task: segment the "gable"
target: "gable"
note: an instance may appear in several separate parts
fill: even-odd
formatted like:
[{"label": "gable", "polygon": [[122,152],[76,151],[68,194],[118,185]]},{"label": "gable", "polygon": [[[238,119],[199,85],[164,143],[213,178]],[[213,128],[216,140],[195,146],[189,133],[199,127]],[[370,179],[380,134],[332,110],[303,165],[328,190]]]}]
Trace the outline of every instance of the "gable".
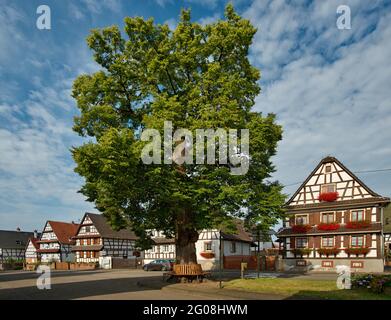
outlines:
[{"label": "gable", "polygon": [[353,200],[375,197],[379,197],[380,196],[370,189],[356,176],[338,160],[332,157],[328,157],[323,159],[290,199],[287,203],[287,205],[299,205],[319,203],[318,197],[327,188],[335,190],[338,194],[338,197],[336,201]]}]

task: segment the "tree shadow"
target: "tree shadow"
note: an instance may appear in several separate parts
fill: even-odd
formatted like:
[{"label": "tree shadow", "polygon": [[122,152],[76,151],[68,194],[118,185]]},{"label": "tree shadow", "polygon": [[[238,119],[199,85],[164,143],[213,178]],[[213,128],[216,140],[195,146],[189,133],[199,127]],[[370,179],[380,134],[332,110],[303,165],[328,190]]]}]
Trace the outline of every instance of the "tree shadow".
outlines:
[{"label": "tree shadow", "polygon": [[[36,285],[17,288],[10,288],[0,289],[0,300],[62,300],[77,299],[96,296],[132,292],[159,290],[170,284],[168,282],[163,282],[160,276],[149,276],[148,278],[142,277],[104,279],[66,283],[52,284],[51,289],[45,290],[39,290]],[[145,296],[139,299],[149,299]]]}]

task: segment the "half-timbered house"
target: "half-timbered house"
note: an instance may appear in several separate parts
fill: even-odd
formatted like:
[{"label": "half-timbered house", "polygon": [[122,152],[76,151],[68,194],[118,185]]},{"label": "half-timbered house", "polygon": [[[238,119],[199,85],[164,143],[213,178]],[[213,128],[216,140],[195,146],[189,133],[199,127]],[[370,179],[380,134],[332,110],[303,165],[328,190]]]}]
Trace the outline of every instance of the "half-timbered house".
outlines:
[{"label": "half-timbered house", "polygon": [[74,254],[71,250],[71,246],[76,242],[72,238],[76,233],[79,225],[75,223],[69,223],[54,221],[47,221],[43,230],[40,239],[36,242],[39,244],[39,248],[36,252],[40,255],[40,259],[42,263],[59,262],[74,262],[75,258]]},{"label": "half-timbered house", "polygon": [[85,213],[76,234],[73,238],[76,242],[72,249],[76,254],[76,261],[80,263],[99,263],[101,258],[134,259],[138,252],[135,247],[135,242],[138,238],[133,231],[128,228],[117,231],[113,230],[105,217],[101,214]]},{"label": "half-timbered house", "polygon": [[39,238],[33,237],[31,238],[29,238],[28,241],[26,248],[25,255],[25,260],[26,264],[34,264],[40,261],[40,255],[38,252],[40,246],[38,242],[39,240]]},{"label": "half-timbered house", "polygon": [[0,264],[2,264],[9,260],[25,260],[25,252],[27,243],[29,238],[34,236],[34,232],[24,232],[19,230],[13,231],[0,230]]},{"label": "half-timbered house", "polygon": [[[218,269],[220,256],[220,244],[223,251],[223,257],[238,256],[244,256],[249,257],[251,254],[251,247],[254,243],[251,234],[245,230],[243,222],[240,220],[235,220],[236,232],[226,232],[215,229],[205,229],[200,232],[198,241],[195,243],[196,248],[197,260],[204,270]],[[175,239],[166,238],[162,232],[153,230],[151,233],[151,237],[154,242],[152,248],[144,251],[144,263],[148,263],[157,259],[176,259],[176,254]]]},{"label": "half-timbered house", "polygon": [[287,210],[282,229],[278,233],[284,254],[283,264],[285,270],[304,270],[314,269],[320,271],[331,271],[342,265],[350,267],[354,272],[367,271],[379,272],[383,271],[383,261],[384,257],[382,231],[384,206],[391,200],[376,193],[339,161],[333,157],[325,157],[317,166],[288,201],[285,206]]},{"label": "half-timbered house", "polygon": [[383,221],[384,219],[383,225],[384,243],[385,261],[386,259],[388,265],[391,265],[391,204],[389,204],[384,210]]}]

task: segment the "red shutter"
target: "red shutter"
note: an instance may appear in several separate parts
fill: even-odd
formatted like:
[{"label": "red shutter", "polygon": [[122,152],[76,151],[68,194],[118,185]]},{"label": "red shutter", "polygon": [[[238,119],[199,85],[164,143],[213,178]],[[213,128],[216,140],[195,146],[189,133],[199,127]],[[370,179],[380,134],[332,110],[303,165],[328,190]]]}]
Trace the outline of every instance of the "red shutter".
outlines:
[{"label": "red shutter", "polygon": [[366,237],[366,241],[365,246],[368,247],[372,247],[372,236],[371,234],[367,234]]},{"label": "red shutter", "polygon": [[336,221],[337,223],[341,223],[342,221],[342,214],[344,214],[340,211],[339,210],[336,214]]},{"label": "red shutter", "polygon": [[350,221],[350,210],[346,210],[345,213],[345,223],[351,222]]},{"label": "red shutter", "polygon": [[314,242],[315,248],[320,248],[321,246],[321,238],[320,236],[316,236],[315,238],[314,236]]},{"label": "red shutter", "polygon": [[349,235],[345,235],[344,238],[343,246],[346,248],[350,247],[350,237]]},{"label": "red shutter", "polygon": [[308,247],[311,248],[313,248],[314,244],[314,237],[312,236],[310,237],[309,238],[308,243]]},{"label": "red shutter", "polygon": [[340,235],[339,235],[335,237],[335,246],[336,248],[340,248],[341,246],[342,240]]},{"label": "red shutter", "polygon": [[310,225],[314,225],[315,223],[315,215],[317,215],[313,213],[311,214],[310,212],[309,217],[309,223]]},{"label": "red shutter", "polygon": [[316,225],[320,223],[321,221],[320,213],[316,213],[312,214],[314,215],[314,224],[316,224]]},{"label": "red shutter", "polygon": [[365,212],[365,220],[371,222],[371,213],[372,209],[366,209]]},{"label": "red shutter", "polygon": [[295,248],[295,239],[296,238],[292,237],[290,239],[290,247],[291,249]]}]

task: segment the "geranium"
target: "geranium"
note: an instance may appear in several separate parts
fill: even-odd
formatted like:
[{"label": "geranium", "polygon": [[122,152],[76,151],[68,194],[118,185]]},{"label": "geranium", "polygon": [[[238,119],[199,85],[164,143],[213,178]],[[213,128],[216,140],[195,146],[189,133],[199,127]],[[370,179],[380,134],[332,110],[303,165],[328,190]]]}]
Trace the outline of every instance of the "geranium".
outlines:
[{"label": "geranium", "polygon": [[320,201],[325,201],[330,202],[335,201],[338,197],[338,192],[323,192],[325,193],[320,193],[318,199]]},{"label": "geranium", "polygon": [[293,249],[292,252],[295,256],[303,256],[305,255],[309,256],[309,254],[310,254],[312,250],[308,248],[295,248],[297,249]]},{"label": "geranium", "polygon": [[214,258],[215,256],[216,255],[212,252],[201,252],[200,254],[203,258],[210,259]]},{"label": "geranium", "polygon": [[346,223],[346,228],[351,229],[359,229],[366,228],[370,226],[370,222],[366,221],[351,221]]},{"label": "geranium", "polygon": [[320,230],[330,231],[331,230],[335,230],[339,229],[340,225],[337,223],[320,223],[319,225],[318,223],[317,229]]},{"label": "geranium", "polygon": [[326,255],[328,257],[329,255],[333,255],[335,256],[339,254],[341,250],[337,248],[320,248],[316,251],[320,254],[319,255],[323,256],[321,255]]},{"label": "geranium", "polygon": [[369,253],[370,251],[370,249],[365,247],[359,247],[355,248],[348,248],[344,250],[348,255],[354,255],[352,254],[359,255],[365,255]]},{"label": "geranium", "polygon": [[292,227],[292,231],[296,233],[305,233],[312,229],[311,225],[305,224],[301,225],[293,225]]}]

